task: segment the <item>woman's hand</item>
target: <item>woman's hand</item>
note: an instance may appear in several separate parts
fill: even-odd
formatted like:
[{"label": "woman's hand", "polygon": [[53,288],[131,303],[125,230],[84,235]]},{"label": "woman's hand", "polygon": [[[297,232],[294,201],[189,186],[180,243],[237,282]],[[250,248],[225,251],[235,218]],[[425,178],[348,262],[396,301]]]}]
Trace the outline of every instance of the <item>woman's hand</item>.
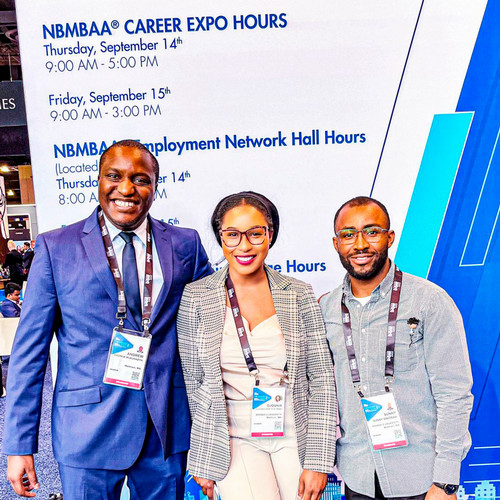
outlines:
[{"label": "woman's hand", "polygon": [[198,485],[202,488],[203,493],[207,496],[209,500],[213,500],[214,498],[214,481],[209,479],[201,478],[193,476],[193,478]]},{"label": "woman's hand", "polygon": [[327,474],[309,470],[304,470],[299,479],[298,497],[302,500],[319,500],[321,497],[327,483]]}]

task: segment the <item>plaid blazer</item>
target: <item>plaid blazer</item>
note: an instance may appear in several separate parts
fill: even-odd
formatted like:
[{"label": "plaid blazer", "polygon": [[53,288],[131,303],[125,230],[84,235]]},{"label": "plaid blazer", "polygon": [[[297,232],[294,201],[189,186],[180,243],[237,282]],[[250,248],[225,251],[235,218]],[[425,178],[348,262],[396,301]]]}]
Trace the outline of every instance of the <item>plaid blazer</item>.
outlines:
[{"label": "plaid blazer", "polygon": [[[336,417],[337,407],[333,367],[322,316],[311,286],[293,278],[282,275],[266,266],[266,270],[277,316],[285,338],[290,388],[292,393],[300,463],[305,469],[328,473],[332,471],[335,457]],[[228,267],[186,286],[180,305],[177,324],[180,354],[186,385],[192,420],[191,441],[187,467],[194,476],[220,481],[226,476],[230,461],[230,450],[227,413],[220,364],[220,353],[226,309],[226,294],[225,283]]]}]

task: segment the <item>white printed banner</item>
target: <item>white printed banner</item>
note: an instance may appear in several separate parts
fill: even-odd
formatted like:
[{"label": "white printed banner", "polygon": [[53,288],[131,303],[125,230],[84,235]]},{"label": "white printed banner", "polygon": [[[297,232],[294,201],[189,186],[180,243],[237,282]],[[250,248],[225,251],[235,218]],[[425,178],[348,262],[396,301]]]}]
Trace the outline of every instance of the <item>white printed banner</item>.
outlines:
[{"label": "white printed banner", "polygon": [[[62,226],[87,216],[97,204],[97,166],[100,153],[115,141],[131,137],[145,143],[160,160],[161,176],[152,214],[171,223],[198,228],[213,263],[223,255],[210,232],[209,217],[219,198],[234,191],[253,190],[267,194],[278,206],[282,220],[280,237],[268,260],[281,271],[313,283],[318,294],[337,285],[343,272],[331,244],[333,215],[340,204],[352,196],[370,194],[378,171],[385,183],[381,186],[376,180],[374,193],[390,206],[398,233],[402,226],[433,114],[454,111],[484,10],[485,1],[448,0],[429,2],[414,0],[284,2],[279,0],[251,4],[238,0],[168,2],[152,1],[139,6],[134,0],[72,2],[60,0],[16,0],[39,226],[42,231]],[[387,136],[390,122],[395,124]]]}]

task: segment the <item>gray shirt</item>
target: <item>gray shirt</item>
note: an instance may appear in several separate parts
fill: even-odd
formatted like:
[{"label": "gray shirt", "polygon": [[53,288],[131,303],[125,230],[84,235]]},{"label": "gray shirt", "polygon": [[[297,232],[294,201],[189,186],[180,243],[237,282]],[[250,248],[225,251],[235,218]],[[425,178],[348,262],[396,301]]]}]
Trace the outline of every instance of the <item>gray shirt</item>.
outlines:
[{"label": "gray shirt", "polygon": [[[375,470],[385,497],[395,497],[419,495],[427,491],[433,482],[459,484],[460,466],[471,444],[468,423],[473,401],[471,392],[472,378],[462,318],[451,298],[438,286],[426,280],[404,273],[397,321],[395,355],[395,378],[390,385],[396,400],[408,441],[407,447],[376,451],[372,449],[359,397],[353,384],[349,368],[341,318],[341,293],[346,292],[346,304],[350,312],[355,352],[359,366],[362,389],[365,396],[383,392],[388,313],[395,265],[391,265],[389,273],[371,295],[369,302],[363,306],[352,295],[348,275],[342,285],[322,298],[320,304],[325,320],[328,339],[335,361],[341,436],[337,442],[337,461],[339,470],[349,488],[359,493],[374,497],[374,476]],[[417,318],[420,324],[412,333],[407,322],[409,318]]]}]

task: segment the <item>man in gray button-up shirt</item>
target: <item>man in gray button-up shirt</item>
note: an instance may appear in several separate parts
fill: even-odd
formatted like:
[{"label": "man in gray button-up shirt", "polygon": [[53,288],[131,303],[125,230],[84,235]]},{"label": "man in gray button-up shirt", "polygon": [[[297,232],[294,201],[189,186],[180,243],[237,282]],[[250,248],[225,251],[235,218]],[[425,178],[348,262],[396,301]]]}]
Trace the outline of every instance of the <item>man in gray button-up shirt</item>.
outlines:
[{"label": "man in gray button-up shirt", "polygon": [[385,392],[385,364],[388,318],[395,267],[388,258],[388,249],[395,240],[387,210],[379,201],[359,196],[345,203],[336,214],[334,246],[348,274],[340,287],[322,297],[320,304],[326,322],[328,339],[335,360],[341,435],[337,443],[338,468],[345,481],[347,500],[360,500],[368,498],[413,498],[431,500],[455,500],[459,481],[460,465],[471,444],[468,425],[473,398],[471,394],[472,378],[463,325],[459,311],[445,291],[429,281],[404,273],[397,316],[394,361],[394,378],[390,378],[389,388],[394,395],[408,442],[408,446],[375,451],[372,446],[360,400],[349,366],[341,310],[342,295],[350,314],[353,344],[360,376],[360,391],[367,397]]}]

